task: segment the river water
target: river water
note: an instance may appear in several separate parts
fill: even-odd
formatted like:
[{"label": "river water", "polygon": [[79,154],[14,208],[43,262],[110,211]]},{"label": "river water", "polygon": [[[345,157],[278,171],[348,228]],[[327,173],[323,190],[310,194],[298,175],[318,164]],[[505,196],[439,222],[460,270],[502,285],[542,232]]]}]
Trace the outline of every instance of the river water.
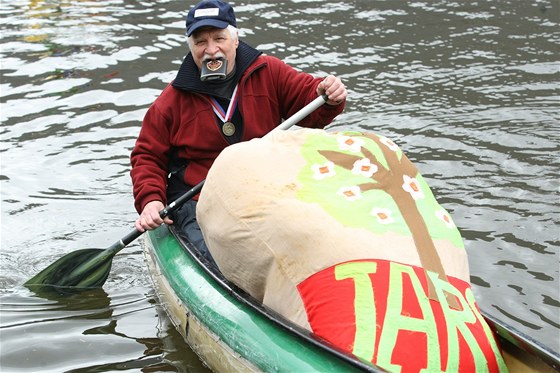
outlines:
[{"label": "river water", "polygon": [[[560,4],[558,0],[426,1],[378,1],[263,0],[234,2],[243,41],[315,75],[337,74],[345,81],[350,95],[346,111],[328,128],[369,130],[386,135],[398,143],[426,177],[440,203],[450,211],[463,234],[468,252],[474,291],[480,307],[555,350],[560,350],[560,56]],[[1,151],[0,372],[206,371],[202,364],[188,348],[157,305],[138,242],[131,244],[114,259],[112,273],[103,289],[62,297],[37,297],[20,284],[59,257],[78,248],[107,247],[131,231],[136,214],[132,205],[129,156],[147,107],[174,76],[186,52],[183,20],[191,1],[73,0],[6,0],[1,2]]]}]

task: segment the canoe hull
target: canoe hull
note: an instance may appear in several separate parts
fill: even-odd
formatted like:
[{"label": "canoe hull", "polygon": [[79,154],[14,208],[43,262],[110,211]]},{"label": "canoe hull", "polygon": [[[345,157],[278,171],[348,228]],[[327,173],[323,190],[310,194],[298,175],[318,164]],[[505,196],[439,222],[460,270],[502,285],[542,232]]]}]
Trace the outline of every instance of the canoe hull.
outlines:
[{"label": "canoe hull", "polygon": [[204,363],[216,371],[256,372],[258,369],[248,361],[232,351],[220,338],[193,314],[186,304],[179,299],[175,291],[165,275],[161,270],[160,264],[157,256],[154,250],[145,250],[146,262],[152,278],[156,292],[161,304],[169,318],[191,348],[201,359]]},{"label": "canoe hull", "polygon": [[[203,259],[197,256],[192,245],[172,228],[163,226],[146,234],[141,241],[149,270],[160,302],[173,323],[192,349],[211,370],[218,372],[256,372],[265,371],[283,372],[318,371],[322,372],[383,371],[378,368],[359,361],[339,351],[333,346],[326,347],[309,333],[288,322],[270,310],[257,307],[231,284],[205,268]],[[502,345],[505,360],[510,372],[551,372],[560,371],[560,361],[557,354],[508,325],[482,312],[488,323],[498,336]]]},{"label": "canoe hull", "polygon": [[320,342],[312,343],[300,336],[296,326],[283,326],[258,311],[247,306],[247,302],[237,296],[235,289],[226,287],[204,269],[200,261],[193,253],[191,245],[172,233],[167,227],[160,227],[144,236],[142,243],[147,263],[161,304],[165,309],[173,323],[193,350],[210,369],[219,372],[225,371],[248,372],[266,371],[285,372],[315,371],[326,372],[381,371],[371,365],[365,364],[341,353],[337,354],[317,347]]}]

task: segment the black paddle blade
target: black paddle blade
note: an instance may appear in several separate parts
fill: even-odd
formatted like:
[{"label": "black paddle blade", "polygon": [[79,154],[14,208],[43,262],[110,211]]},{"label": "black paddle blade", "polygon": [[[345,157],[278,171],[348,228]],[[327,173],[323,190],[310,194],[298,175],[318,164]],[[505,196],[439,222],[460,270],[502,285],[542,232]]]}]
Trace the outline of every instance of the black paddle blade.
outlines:
[{"label": "black paddle blade", "polygon": [[30,286],[44,285],[66,287],[89,288],[95,288],[102,287],[108,277],[112,263],[112,259],[115,254],[115,250],[89,249],[82,249],[71,252],[62,257],[40,272],[23,285]]}]

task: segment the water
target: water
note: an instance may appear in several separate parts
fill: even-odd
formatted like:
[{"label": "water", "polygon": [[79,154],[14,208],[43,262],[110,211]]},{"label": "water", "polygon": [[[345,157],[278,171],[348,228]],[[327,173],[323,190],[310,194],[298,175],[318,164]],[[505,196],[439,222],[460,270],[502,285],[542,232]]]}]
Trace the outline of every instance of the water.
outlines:
[{"label": "water", "polygon": [[[464,237],[469,256],[473,287],[480,307],[556,350],[560,349],[560,92],[560,1],[386,1],[362,0],[331,2],[312,0],[234,2],[243,40],[303,70],[322,75],[333,72],[344,80],[351,95],[346,110],[330,128],[370,130],[389,136],[399,144],[427,178],[440,202],[451,212]],[[133,243],[114,259],[112,273],[103,289],[85,294],[38,297],[20,285],[63,254],[79,248],[108,246],[129,232],[136,215],[132,204],[129,157],[144,111],[175,74],[185,53],[184,15],[191,2],[166,0],[46,1],[17,0],[1,2],[1,192],[2,196],[0,270],[0,371],[5,372],[206,371],[201,362],[186,347],[157,304],[138,243]]]}]

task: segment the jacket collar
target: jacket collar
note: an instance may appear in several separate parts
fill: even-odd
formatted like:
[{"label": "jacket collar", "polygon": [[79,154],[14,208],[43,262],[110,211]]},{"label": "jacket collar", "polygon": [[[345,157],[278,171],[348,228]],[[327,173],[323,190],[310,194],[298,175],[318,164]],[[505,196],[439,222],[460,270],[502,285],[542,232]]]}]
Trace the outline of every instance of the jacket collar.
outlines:
[{"label": "jacket collar", "polygon": [[[175,79],[172,84],[173,87],[181,90],[201,93],[206,94],[212,94],[214,90],[213,86],[200,80],[199,70],[195,63],[191,53],[189,52],[185,58],[179,70]],[[236,56],[236,69],[234,78],[235,84],[237,84],[247,69],[256,59],[262,53],[242,41],[239,41]]]}]

